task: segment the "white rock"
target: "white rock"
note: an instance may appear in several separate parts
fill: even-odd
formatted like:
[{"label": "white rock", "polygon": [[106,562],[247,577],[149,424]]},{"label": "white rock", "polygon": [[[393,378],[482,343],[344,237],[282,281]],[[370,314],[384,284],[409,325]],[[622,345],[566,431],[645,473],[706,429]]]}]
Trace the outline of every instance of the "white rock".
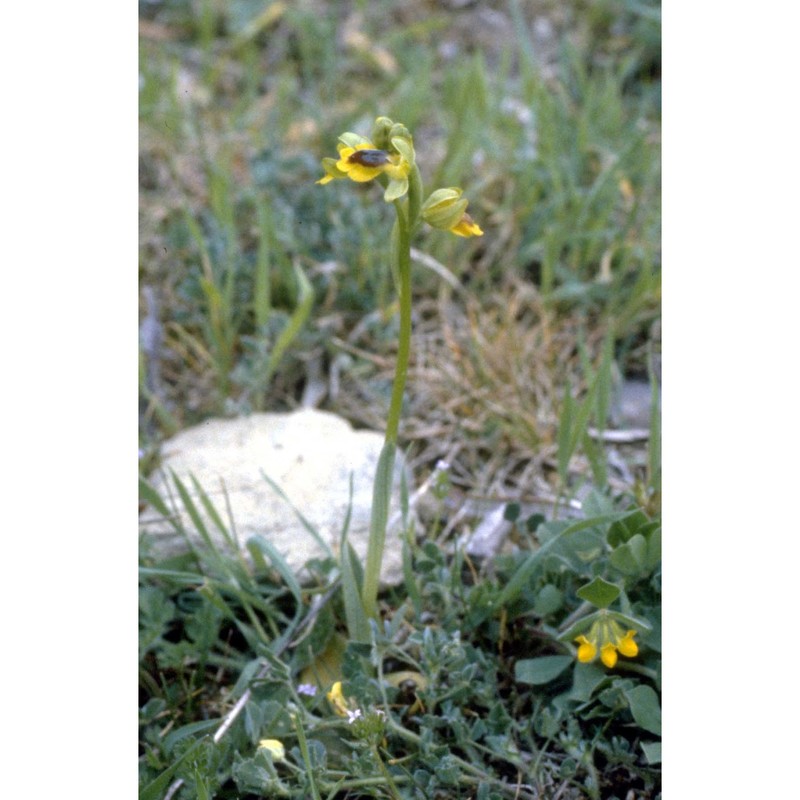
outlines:
[{"label": "white rock", "polygon": [[[161,446],[162,467],[148,480],[162,498],[175,497],[182,521],[198,545],[202,542],[181,504],[169,474],[172,469],[191,493],[198,508],[202,508],[189,476],[194,475],[225,522],[229,524],[223,488],[227,491],[237,539],[242,550],[250,536],[262,535],[283,555],[289,565],[300,577],[307,559],[326,555],[319,544],[300,522],[290,504],[277,493],[264,478],[264,474],[277,484],[338,558],[341,533],[349,502],[349,477],[353,473],[353,496],[348,538],[363,562],[366,555],[375,468],[385,437],[374,431],[354,431],[347,421],[331,413],[308,409],[289,413],[264,413],[236,419],[213,419],[178,434]],[[187,551],[186,540],[154,509],[148,508],[139,516],[143,534],[150,540],[153,553],[162,557]],[[384,585],[393,585],[402,581],[400,522],[387,531],[381,578]],[[402,453],[397,453],[390,521],[398,518],[400,477],[404,464]],[[206,526],[220,548],[228,549],[218,528],[204,515]]]}]

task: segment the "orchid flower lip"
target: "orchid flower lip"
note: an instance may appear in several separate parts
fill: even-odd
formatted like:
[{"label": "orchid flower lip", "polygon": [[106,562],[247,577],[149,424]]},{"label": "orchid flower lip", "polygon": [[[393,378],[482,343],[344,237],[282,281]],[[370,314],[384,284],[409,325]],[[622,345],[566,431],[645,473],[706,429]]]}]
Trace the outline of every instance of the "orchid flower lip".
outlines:
[{"label": "orchid flower lip", "polygon": [[389,155],[386,151],[375,149],[364,149],[357,150],[350,155],[347,160],[350,163],[354,163],[369,167],[378,167],[390,163]]},{"label": "orchid flower lip", "polygon": [[337,146],[338,159],[324,158],[321,163],[326,174],[315,183],[323,185],[338,179],[349,179],[357,183],[367,183],[384,174],[388,179],[388,183],[385,187],[384,200],[389,203],[405,196],[409,190],[409,175],[413,167],[415,158],[413,148],[408,140],[396,136],[384,145],[387,149],[377,145],[372,141],[355,133],[347,132],[340,136]]}]

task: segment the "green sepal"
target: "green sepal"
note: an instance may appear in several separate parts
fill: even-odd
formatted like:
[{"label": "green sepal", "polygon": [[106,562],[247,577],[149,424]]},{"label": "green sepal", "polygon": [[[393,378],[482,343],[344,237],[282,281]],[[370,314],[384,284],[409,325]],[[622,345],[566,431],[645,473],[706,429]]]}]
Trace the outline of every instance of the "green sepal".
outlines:
[{"label": "green sepal", "polygon": [[373,143],[367,138],[352,132],[346,132],[337,138],[344,144],[349,147],[356,148],[358,145],[365,144],[372,146]]},{"label": "green sepal", "polygon": [[593,613],[579,619],[568,628],[558,635],[558,641],[570,642],[574,641],[576,637],[582,634],[592,627],[593,623],[602,616],[615,620],[627,630],[631,629],[638,632],[648,632],[652,630],[650,623],[645,620],[617,612],[604,609]]},{"label": "green sepal", "polygon": [[338,160],[330,157],[322,158],[322,166],[326,174],[336,179],[340,179],[347,178],[347,173],[341,171],[336,165]]},{"label": "green sepal", "polygon": [[467,199],[461,199],[462,191],[459,187],[449,187],[435,190],[428,198],[422,207],[421,212],[423,219],[434,228],[449,230],[460,222],[468,205]]},{"label": "green sepal", "polygon": [[372,140],[378,149],[388,150],[390,143],[390,132],[395,123],[389,117],[381,116],[376,119],[372,131]]},{"label": "green sepal", "polygon": [[652,625],[647,621],[640,618],[614,611],[608,611],[607,615],[621,624],[627,629],[632,629],[643,632],[648,632],[652,630]]},{"label": "green sepal", "polygon": [[392,140],[395,138],[402,138],[407,140],[411,144],[413,140],[411,133],[406,126],[401,123],[394,123],[389,132],[389,139]]},{"label": "green sepal", "polygon": [[565,630],[558,635],[558,640],[566,642],[572,642],[575,638],[589,629],[596,620],[600,617],[602,612],[597,611],[578,620]]},{"label": "green sepal", "polygon": [[399,180],[391,179],[384,193],[384,200],[387,202],[391,202],[404,196],[408,192],[409,183],[407,179]]},{"label": "green sepal", "polygon": [[391,140],[392,147],[398,152],[409,165],[413,166],[415,163],[415,152],[410,140],[395,135]]}]

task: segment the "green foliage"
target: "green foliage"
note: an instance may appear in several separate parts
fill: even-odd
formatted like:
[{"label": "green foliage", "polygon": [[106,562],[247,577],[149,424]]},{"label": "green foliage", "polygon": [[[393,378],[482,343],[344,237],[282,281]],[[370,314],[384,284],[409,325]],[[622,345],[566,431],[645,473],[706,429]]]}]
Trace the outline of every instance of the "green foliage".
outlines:
[{"label": "green foliage", "polygon": [[[325,585],[302,588],[265,540],[252,541],[253,553],[262,553],[260,566],[244,567],[220,552],[197,574],[147,566],[142,567],[140,656],[142,675],[141,731],[143,792],[154,791],[173,778],[183,780],[183,793],[200,792],[222,798],[244,791],[289,798],[330,797],[346,785],[354,798],[397,790],[399,797],[445,793],[482,785],[482,794],[510,797],[516,784],[504,777],[519,770],[531,788],[566,779],[593,797],[607,796],[609,775],[618,775],[644,793],[655,789],[660,725],[659,565],[643,566],[635,573],[616,567],[615,553],[639,537],[653,537],[657,523],[635,507],[617,511],[600,496],[588,505],[603,513],[577,522],[546,520],[537,526],[539,545],[534,551],[498,560],[496,577],[474,581],[459,550],[451,557],[431,542],[410,542],[408,555],[417,593],[415,602],[400,589],[385,601],[393,609],[380,624],[369,624],[369,642],[350,640],[340,661],[346,701],[366,719],[380,711],[381,739],[373,741],[366,721],[351,725],[334,714],[320,691],[314,699],[298,696],[299,671],[324,649],[346,611],[348,595],[329,594],[331,606],[314,619],[314,637],[297,636],[312,608],[312,598],[334,584],[338,575],[331,561]],[[613,617],[638,631],[640,651],[636,658],[622,658],[615,669],[576,662],[572,640],[587,618],[582,600],[604,607],[620,605]],[[213,744],[208,738],[221,724],[220,700],[230,691],[232,700],[250,692],[247,704],[222,741]],[[287,758],[277,761],[256,746],[261,738],[277,738],[285,744]],[[351,571],[342,577],[359,587],[359,562],[352,558]],[[405,682],[389,680],[389,671],[409,676]]]},{"label": "green foliage", "polygon": [[568,667],[573,666],[574,662],[570,656],[554,655],[556,656],[543,656],[531,659],[524,659],[517,662],[515,666],[515,677],[518,682],[533,685],[540,685],[548,683],[556,678],[565,671]]},{"label": "green foliage", "polygon": [[599,577],[595,577],[591,582],[578,589],[576,593],[578,597],[586,601],[599,608],[605,608],[611,605],[618,597],[620,593],[619,587],[606,581]]}]

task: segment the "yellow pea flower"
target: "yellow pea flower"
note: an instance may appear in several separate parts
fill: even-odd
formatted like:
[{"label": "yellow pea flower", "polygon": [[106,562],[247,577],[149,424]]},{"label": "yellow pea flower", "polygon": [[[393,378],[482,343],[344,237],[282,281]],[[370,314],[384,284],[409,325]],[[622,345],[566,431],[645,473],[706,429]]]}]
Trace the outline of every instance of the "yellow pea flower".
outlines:
[{"label": "yellow pea flower", "polygon": [[350,715],[350,710],[344,697],[342,691],[342,681],[336,681],[327,694],[327,698],[332,705],[337,714],[344,717]]},{"label": "yellow pea flower", "polygon": [[627,657],[635,657],[639,652],[637,643],[632,639],[636,634],[635,630],[629,630],[625,632],[616,620],[603,615],[597,618],[588,631],[588,636],[580,635],[574,640],[579,643],[577,657],[579,662],[586,663],[593,661],[599,652],[602,663],[608,668],[612,668],[616,665],[619,653]]}]

